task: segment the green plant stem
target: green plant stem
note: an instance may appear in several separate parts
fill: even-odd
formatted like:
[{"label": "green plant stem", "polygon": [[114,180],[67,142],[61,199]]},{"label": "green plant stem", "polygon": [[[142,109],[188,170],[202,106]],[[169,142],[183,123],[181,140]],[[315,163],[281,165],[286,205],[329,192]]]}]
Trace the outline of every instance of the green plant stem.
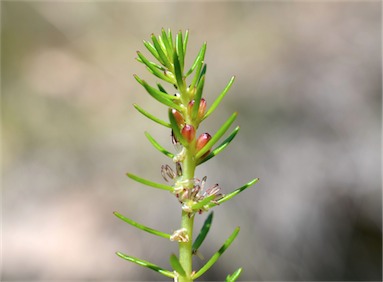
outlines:
[{"label": "green plant stem", "polygon": [[[182,211],[181,228],[186,228],[189,240],[188,242],[179,242],[179,259],[182,266],[185,271],[186,275],[185,277],[179,277],[179,282],[189,282],[194,280],[191,278],[192,270],[192,251],[193,233],[194,215],[184,211]],[[193,187],[194,183],[193,183],[196,165],[194,154],[194,150],[190,148],[194,148],[194,139],[189,148],[185,148],[186,150],[185,158],[183,162],[183,179],[186,183],[190,183],[189,189]]]}]

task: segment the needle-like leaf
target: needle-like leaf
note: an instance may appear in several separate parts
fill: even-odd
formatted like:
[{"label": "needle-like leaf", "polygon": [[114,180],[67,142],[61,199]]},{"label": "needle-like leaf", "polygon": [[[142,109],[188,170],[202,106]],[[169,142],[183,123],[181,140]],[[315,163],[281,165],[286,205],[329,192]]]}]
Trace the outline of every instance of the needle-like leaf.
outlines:
[{"label": "needle-like leaf", "polygon": [[203,267],[192,276],[193,279],[196,279],[206,272],[219,258],[226,250],[231,244],[234,240],[238,234],[240,229],[238,226],[222,246],[210,259]]},{"label": "needle-like leaf", "polygon": [[212,202],[208,204],[209,208],[213,207],[217,205],[225,202],[229,200],[240,193],[254,184],[260,179],[258,178],[256,178],[254,179],[243,186],[226,195],[218,200],[214,203]]},{"label": "needle-like leaf", "polygon": [[165,66],[171,71],[173,70],[172,66],[165,53],[163,52],[165,51],[162,47],[154,34],[153,33],[151,37],[153,44],[153,45],[157,52],[159,56],[160,60],[161,63]]},{"label": "needle-like leaf", "polygon": [[137,228],[154,235],[165,238],[170,240],[171,235],[157,230],[151,228],[138,223],[131,219],[125,217],[117,212],[113,212],[114,215],[125,222]]},{"label": "needle-like leaf", "polygon": [[180,62],[180,58],[179,54],[176,53],[178,52],[174,52],[173,56],[174,68],[174,74],[176,78],[178,88],[181,92],[182,93],[184,91],[185,87],[185,82],[183,78],[182,69]]},{"label": "needle-like leaf", "polygon": [[179,260],[175,254],[172,254],[170,257],[170,264],[175,271],[181,276],[186,276],[185,270],[183,268]]},{"label": "needle-like leaf", "polygon": [[233,274],[227,276],[226,278],[226,282],[235,282],[237,280],[241,273],[242,272],[242,268],[237,269]]},{"label": "needle-like leaf", "polygon": [[234,121],[235,120],[237,116],[237,112],[236,112],[234,113],[233,113],[210,140],[196,155],[196,159],[198,159],[202,157],[205,153],[209,151],[216,142],[223,136]]},{"label": "needle-like leaf", "polygon": [[174,273],[170,271],[160,267],[159,266],[144,260],[130,256],[120,252],[115,253],[120,257],[126,260],[148,268],[153,270],[165,276],[170,278],[174,278],[175,277]]},{"label": "needle-like leaf", "polygon": [[164,28],[162,28],[161,37],[160,37],[165,47],[166,52],[168,56],[168,58],[171,58],[173,51],[172,46],[169,41],[168,36],[165,31]]},{"label": "needle-like leaf", "polygon": [[145,132],[145,135],[153,146],[162,153],[166,156],[170,158],[173,158],[174,156],[175,155],[168,151],[159,144],[148,132]]},{"label": "needle-like leaf", "polygon": [[224,150],[231,142],[234,139],[238,132],[240,128],[238,125],[231,134],[218,146],[204,158],[199,160],[197,164],[198,165],[199,165],[214,157]]},{"label": "needle-like leaf", "polygon": [[153,121],[166,127],[171,128],[170,123],[168,123],[158,118],[142,109],[141,107],[136,104],[133,104],[134,108],[142,114]]},{"label": "needle-like leaf", "polygon": [[172,84],[174,84],[175,81],[171,78],[170,77],[165,75],[163,71],[159,70],[159,68],[160,66],[157,67],[156,64],[151,62],[147,59],[145,57],[141,52],[137,51],[137,55],[138,55],[141,62],[146,65],[153,74],[159,78]]},{"label": "needle-like leaf", "polygon": [[135,79],[144,87],[151,96],[161,103],[169,107],[175,108],[175,109],[180,111],[181,107],[177,104],[172,101],[172,100],[176,100],[180,98],[175,96],[169,95],[160,91],[155,88],[154,88],[149,85],[145,81],[141,79],[136,75],[134,75]]},{"label": "needle-like leaf", "polygon": [[186,74],[186,76],[188,76],[193,72],[195,68],[201,64],[204,60],[206,49],[207,46],[206,41],[202,46],[192,65],[192,66]]},{"label": "needle-like leaf", "polygon": [[200,231],[200,232],[193,243],[192,248],[192,252],[195,253],[197,252],[199,248],[202,244],[206,237],[210,229],[212,223],[213,217],[213,212],[210,212],[210,213],[206,219]]},{"label": "needle-like leaf", "polygon": [[182,71],[184,68],[184,49],[183,44],[182,31],[178,31],[180,32],[176,35],[176,43],[175,48],[176,46],[176,51],[179,57],[180,67]]},{"label": "needle-like leaf", "polygon": [[159,62],[163,64],[162,60],[161,59],[158,54],[158,53],[153,45],[149,42],[144,40],[143,43],[144,45],[149,51]]},{"label": "needle-like leaf", "polygon": [[169,191],[173,191],[173,187],[164,184],[153,182],[151,181],[140,177],[130,173],[127,173],[127,176],[132,179],[136,181],[145,185],[150,186],[155,188]]},{"label": "needle-like leaf", "polygon": [[185,33],[183,44],[184,52],[183,50],[184,55],[186,55],[186,51],[188,42],[189,34],[189,30],[186,30]]},{"label": "needle-like leaf", "polygon": [[203,119],[205,119],[214,111],[225,96],[228,91],[232,85],[235,79],[235,77],[233,76],[225,88],[218,97],[213,103],[206,113]]}]

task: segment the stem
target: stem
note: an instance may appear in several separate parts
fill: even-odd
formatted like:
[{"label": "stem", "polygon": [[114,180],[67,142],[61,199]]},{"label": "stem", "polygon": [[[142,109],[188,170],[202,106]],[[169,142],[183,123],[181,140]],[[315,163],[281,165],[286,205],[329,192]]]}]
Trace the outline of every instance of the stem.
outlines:
[{"label": "stem", "polygon": [[[191,277],[191,275],[193,270],[192,265],[192,250],[193,234],[194,214],[192,214],[182,211],[181,228],[186,228],[189,240],[189,241],[184,243],[180,242],[179,245],[179,259],[182,266],[186,273],[186,277],[179,277],[179,282],[189,282],[194,280]],[[189,180],[185,183],[193,183],[196,165],[194,154],[195,153],[193,149],[194,147],[195,139],[191,144],[193,145],[188,148],[185,148],[186,150],[185,158],[183,162],[183,180]],[[193,186],[187,188],[191,189]]]}]

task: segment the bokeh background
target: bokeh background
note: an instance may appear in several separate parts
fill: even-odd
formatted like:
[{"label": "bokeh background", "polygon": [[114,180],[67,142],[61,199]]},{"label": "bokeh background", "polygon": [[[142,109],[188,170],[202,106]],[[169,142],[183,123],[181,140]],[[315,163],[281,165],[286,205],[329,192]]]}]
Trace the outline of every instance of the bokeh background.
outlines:
[{"label": "bokeh background", "polygon": [[[145,52],[142,41],[166,28],[189,30],[188,63],[193,60],[203,42],[208,41],[206,60],[208,67],[205,94],[208,104],[221,92],[232,75],[236,75],[235,83],[219,109],[207,120],[203,129],[212,133],[234,110],[239,112],[240,133],[227,150],[198,169],[198,177],[208,175],[208,184],[219,183],[224,192],[229,192],[255,177],[262,179],[256,186],[216,209],[212,229],[202,250],[205,260],[213,254],[237,225],[241,226],[241,232],[234,244],[202,279],[222,280],[241,265],[245,269],[241,279],[250,281],[291,280],[382,280],[381,110],[382,106],[381,2],[321,1],[313,2],[122,2],[21,2],[2,2],[2,103],[3,163],[2,198],[3,221],[2,238],[2,281],[29,280],[112,280],[139,281],[164,279],[160,275],[118,258],[114,253],[120,251],[168,267],[168,255],[177,250],[175,244],[142,232],[118,220],[111,213],[115,210],[144,224],[169,232],[178,228],[180,215],[178,202],[168,194],[133,182],[124,175],[127,171],[161,182],[160,165],[170,162],[148,143],[142,132],[148,131],[171,151],[169,132],[139,114],[131,105],[135,102],[158,116],[166,118],[166,109],[151,98],[131,75],[136,73],[152,82],[151,76],[135,58],[137,49]],[[198,230],[204,219],[202,215],[195,224]],[[203,262],[196,258],[196,267]]]}]

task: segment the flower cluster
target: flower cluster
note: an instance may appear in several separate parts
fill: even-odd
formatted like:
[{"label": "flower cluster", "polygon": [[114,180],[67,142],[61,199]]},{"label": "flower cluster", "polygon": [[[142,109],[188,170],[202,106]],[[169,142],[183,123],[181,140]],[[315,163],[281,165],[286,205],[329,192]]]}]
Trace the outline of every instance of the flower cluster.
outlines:
[{"label": "flower cluster", "polygon": [[186,182],[181,180],[179,176],[182,176],[182,171],[180,163],[176,162],[177,173],[168,165],[161,165],[161,174],[165,181],[169,182],[172,181],[174,182],[174,188],[173,192],[176,196],[182,205],[182,209],[189,214],[189,216],[198,211],[199,214],[210,209],[208,204],[213,203],[218,206],[218,200],[225,196],[220,192],[221,189],[218,184],[216,184],[206,189],[205,187],[207,176],[203,176],[202,180],[195,178],[191,181]]}]

